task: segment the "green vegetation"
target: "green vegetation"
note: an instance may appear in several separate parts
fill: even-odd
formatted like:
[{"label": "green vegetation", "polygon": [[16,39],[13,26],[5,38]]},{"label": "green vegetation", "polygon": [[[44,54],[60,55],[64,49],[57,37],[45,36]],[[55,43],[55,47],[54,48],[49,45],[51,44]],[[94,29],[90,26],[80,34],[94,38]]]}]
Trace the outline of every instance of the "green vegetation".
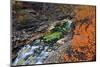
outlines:
[{"label": "green vegetation", "polygon": [[61,33],[68,32],[70,29],[70,23],[66,22],[64,22],[63,25],[59,26],[57,26],[52,30],[54,31],[63,32]]},{"label": "green vegetation", "polygon": [[44,35],[43,37],[43,41],[48,42],[52,42],[57,40],[61,38],[62,37],[64,32],[68,32],[70,29],[70,24],[68,22],[64,22],[63,25],[56,26],[52,31],[53,32],[47,35]]},{"label": "green vegetation", "polygon": [[46,34],[43,38],[44,41],[48,42],[52,42],[53,40],[60,39],[62,34],[61,32],[54,32],[54,33],[47,35]]}]

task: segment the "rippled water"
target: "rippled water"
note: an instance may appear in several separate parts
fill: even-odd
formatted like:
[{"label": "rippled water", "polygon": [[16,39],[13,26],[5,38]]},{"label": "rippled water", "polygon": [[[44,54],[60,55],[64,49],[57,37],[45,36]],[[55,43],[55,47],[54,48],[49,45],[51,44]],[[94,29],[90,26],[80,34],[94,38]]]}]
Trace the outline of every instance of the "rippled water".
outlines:
[{"label": "rippled water", "polygon": [[[14,65],[20,65],[33,64],[42,64],[44,60],[48,57],[49,53],[54,50],[54,47],[53,47],[48,44],[49,45],[42,43],[44,42],[41,42],[37,40],[36,41],[32,41],[34,42],[30,45],[26,45],[21,48],[21,50],[19,50],[18,54],[17,52],[17,56],[13,64]],[[56,46],[56,48],[57,48],[57,47]]]}]

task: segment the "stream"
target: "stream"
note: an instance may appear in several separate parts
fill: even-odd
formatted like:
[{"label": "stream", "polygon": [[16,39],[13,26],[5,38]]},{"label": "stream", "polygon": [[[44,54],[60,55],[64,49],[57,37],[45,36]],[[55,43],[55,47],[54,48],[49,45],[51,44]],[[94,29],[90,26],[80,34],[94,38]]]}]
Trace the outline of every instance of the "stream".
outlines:
[{"label": "stream", "polygon": [[[26,65],[31,64],[42,64],[44,60],[48,57],[49,53],[55,50],[59,47],[58,45],[50,44],[46,44],[43,42],[42,42],[38,39],[34,41],[33,40],[32,44],[29,45],[29,44],[22,47],[20,51],[19,49],[19,53],[18,51],[17,56],[13,64],[14,65],[25,65],[28,64]],[[53,46],[53,47],[52,48],[52,46]]]}]

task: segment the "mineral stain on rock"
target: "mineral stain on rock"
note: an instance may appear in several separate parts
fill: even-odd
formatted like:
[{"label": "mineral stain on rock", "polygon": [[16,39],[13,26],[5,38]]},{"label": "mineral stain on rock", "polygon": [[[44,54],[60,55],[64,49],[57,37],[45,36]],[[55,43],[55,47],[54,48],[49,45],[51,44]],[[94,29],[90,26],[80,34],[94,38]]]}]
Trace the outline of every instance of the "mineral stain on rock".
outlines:
[{"label": "mineral stain on rock", "polygon": [[12,46],[12,65],[16,66],[17,65],[27,65],[38,64],[57,63],[79,62],[86,61],[95,61],[96,59],[96,18],[96,8],[95,6],[85,5],[80,5],[62,4],[47,3],[33,2],[15,1],[14,1],[11,6],[12,6],[12,34],[11,38]]}]

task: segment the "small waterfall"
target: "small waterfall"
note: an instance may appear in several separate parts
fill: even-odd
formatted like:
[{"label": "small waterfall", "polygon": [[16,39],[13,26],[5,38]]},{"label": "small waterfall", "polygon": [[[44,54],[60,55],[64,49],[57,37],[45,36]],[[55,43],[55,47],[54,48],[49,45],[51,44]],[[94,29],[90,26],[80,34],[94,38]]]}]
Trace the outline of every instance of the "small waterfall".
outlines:
[{"label": "small waterfall", "polygon": [[38,40],[34,41],[33,41],[31,45],[26,45],[21,48],[21,50],[19,50],[18,54],[17,52],[17,56],[13,64],[14,65],[20,65],[33,64],[42,64],[43,62],[48,56],[50,52],[50,51],[47,50],[49,49],[54,50],[52,49],[51,49],[49,44],[47,45],[46,43],[46,45],[40,42],[37,42]]}]

